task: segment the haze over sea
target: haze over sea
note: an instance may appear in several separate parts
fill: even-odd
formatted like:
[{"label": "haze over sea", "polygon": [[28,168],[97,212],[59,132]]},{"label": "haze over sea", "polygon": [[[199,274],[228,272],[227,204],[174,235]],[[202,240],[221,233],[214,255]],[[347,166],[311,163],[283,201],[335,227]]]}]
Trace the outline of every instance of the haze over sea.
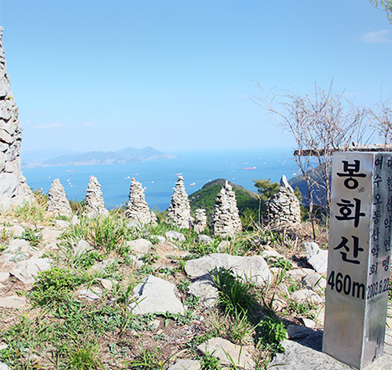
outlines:
[{"label": "haze over sea", "polygon": [[[191,194],[200,189],[208,182],[219,178],[223,178],[240,185],[249,190],[257,192],[253,179],[270,179],[274,182],[278,182],[284,173],[289,179],[295,175],[296,166],[292,159],[292,149],[287,148],[260,148],[228,150],[181,151],[166,153],[177,156],[177,158],[162,160],[152,160],[140,163],[81,166],[58,166],[38,168],[23,168],[23,173],[27,180],[28,185],[35,190],[42,188],[44,193],[47,193],[53,180],[59,178],[70,200],[80,200],[84,199],[90,175],[96,176],[100,184],[106,206],[110,209],[128,202],[129,189],[133,176],[145,187],[146,200],[150,208],[156,207],[161,211],[169,207],[175,184],[177,180],[177,174],[183,175],[187,193]],[[242,169],[247,167],[256,169]]]}]

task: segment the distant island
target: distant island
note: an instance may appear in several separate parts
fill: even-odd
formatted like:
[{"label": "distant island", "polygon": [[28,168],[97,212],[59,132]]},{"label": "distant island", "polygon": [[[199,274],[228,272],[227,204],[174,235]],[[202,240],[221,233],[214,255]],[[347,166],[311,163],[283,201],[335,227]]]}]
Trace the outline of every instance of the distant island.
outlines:
[{"label": "distant island", "polygon": [[132,147],[128,147],[117,151],[110,151],[106,152],[100,151],[95,151],[83,153],[73,152],[69,150],[60,148],[54,148],[24,153],[21,153],[22,167],[27,168],[41,167],[58,166],[77,166],[100,165],[119,164],[143,162],[151,160],[176,158],[176,156],[166,154],[151,147],[147,147],[139,149]]}]

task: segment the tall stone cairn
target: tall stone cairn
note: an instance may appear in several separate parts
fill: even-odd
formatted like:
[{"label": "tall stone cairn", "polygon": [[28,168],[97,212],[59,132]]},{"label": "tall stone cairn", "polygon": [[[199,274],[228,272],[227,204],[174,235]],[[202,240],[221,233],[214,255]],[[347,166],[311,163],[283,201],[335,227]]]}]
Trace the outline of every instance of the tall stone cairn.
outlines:
[{"label": "tall stone cairn", "polygon": [[6,209],[15,206],[21,205],[34,199],[33,195],[30,189],[26,184],[26,180],[21,172],[21,165],[20,154],[22,135],[22,129],[19,125],[18,109],[15,104],[13,93],[10,86],[10,80],[7,72],[5,55],[3,45],[3,27],[0,26],[0,208]]},{"label": "tall stone cairn", "polygon": [[67,199],[66,193],[58,178],[53,181],[53,182],[49,190],[48,195],[47,211],[51,213],[56,217],[61,216],[72,217],[72,210],[69,203]]},{"label": "tall stone cairn", "polygon": [[151,219],[150,224],[153,226],[157,226],[158,224],[156,213],[152,210],[150,212],[150,217]]},{"label": "tall stone cairn", "polygon": [[205,209],[197,209],[194,223],[194,231],[199,234],[200,233],[204,231],[207,226],[207,218]]},{"label": "tall stone cairn", "polygon": [[96,177],[90,176],[90,181],[88,185],[87,193],[85,198],[86,206],[85,214],[90,218],[93,218],[99,216],[108,216],[109,212],[105,207],[101,189],[100,190],[100,185]]},{"label": "tall stone cairn", "polygon": [[130,189],[129,198],[126,211],[125,213],[126,217],[137,223],[146,224],[151,223],[151,216],[147,202],[145,201],[145,197],[144,190],[141,183],[132,178]]},{"label": "tall stone cairn", "polygon": [[166,223],[171,224],[180,228],[189,228],[192,221],[190,213],[190,206],[188,196],[186,192],[182,176],[179,176],[174,188],[174,192],[172,196],[171,204],[169,207],[167,216]]},{"label": "tall stone cairn", "polygon": [[214,213],[212,219],[212,234],[215,236],[231,236],[242,231],[242,226],[236,202],[235,193],[232,189],[231,184],[230,186],[227,181],[219,193],[215,201]]},{"label": "tall stone cairn", "polygon": [[285,175],[283,175],[280,181],[279,191],[274,195],[267,201],[268,217],[268,221],[269,225],[274,226],[280,226],[286,224],[295,224],[301,222],[300,203],[294,192],[293,188],[289,184]]}]

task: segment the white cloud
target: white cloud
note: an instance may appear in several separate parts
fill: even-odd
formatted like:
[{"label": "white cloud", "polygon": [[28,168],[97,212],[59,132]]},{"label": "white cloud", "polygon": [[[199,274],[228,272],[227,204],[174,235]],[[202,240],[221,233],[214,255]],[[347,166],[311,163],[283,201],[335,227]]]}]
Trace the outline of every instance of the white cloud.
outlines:
[{"label": "white cloud", "polygon": [[44,125],[38,125],[34,126],[34,129],[47,129],[60,127],[64,127],[65,125],[61,123],[50,123],[52,124]]},{"label": "white cloud", "polygon": [[93,122],[87,122],[82,124],[85,126],[91,126],[96,124]]},{"label": "white cloud", "polygon": [[369,43],[392,43],[392,38],[388,38],[390,31],[391,30],[384,29],[379,31],[374,31],[368,32],[361,36],[362,41]]}]

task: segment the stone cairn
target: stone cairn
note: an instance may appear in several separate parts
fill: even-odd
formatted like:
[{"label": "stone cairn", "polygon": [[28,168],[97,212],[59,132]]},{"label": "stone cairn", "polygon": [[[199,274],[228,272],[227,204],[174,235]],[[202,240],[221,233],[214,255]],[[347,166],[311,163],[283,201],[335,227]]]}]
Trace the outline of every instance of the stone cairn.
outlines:
[{"label": "stone cairn", "polygon": [[171,204],[168,209],[168,215],[167,213],[166,223],[171,224],[180,228],[189,228],[192,221],[190,213],[190,206],[188,196],[185,190],[185,187],[183,181],[183,177],[179,175],[172,197]]},{"label": "stone cairn", "polygon": [[152,210],[150,212],[150,216],[151,220],[150,223],[152,226],[156,226],[158,225],[156,213]]},{"label": "stone cairn", "polygon": [[6,209],[15,206],[21,205],[34,199],[32,192],[26,183],[26,180],[21,172],[21,165],[20,154],[22,135],[22,130],[19,124],[18,112],[10,85],[10,80],[7,72],[5,55],[3,45],[3,29],[0,25],[0,208]]},{"label": "stone cairn", "polygon": [[90,218],[93,218],[99,216],[108,216],[109,214],[108,210],[105,207],[101,189],[100,190],[100,185],[96,177],[90,176],[90,181],[88,185],[87,193],[85,198],[86,206],[85,214]]},{"label": "stone cairn", "polygon": [[125,214],[127,218],[131,219],[135,223],[147,224],[151,222],[151,216],[147,202],[145,201],[145,197],[144,190],[141,183],[132,178],[132,180],[130,188],[129,199],[126,210]]},{"label": "stone cairn", "polygon": [[194,223],[194,231],[199,234],[199,233],[203,232],[207,225],[207,218],[205,209],[197,209],[196,211],[196,215]]},{"label": "stone cairn", "polygon": [[72,211],[63,186],[58,178],[53,181],[53,182],[49,190],[48,195],[47,211],[51,213],[56,217],[61,216],[72,217]]},{"label": "stone cairn", "polygon": [[286,224],[293,224],[301,222],[300,203],[298,199],[295,194],[293,189],[288,182],[286,176],[283,175],[280,181],[279,191],[269,199],[267,203],[268,213],[268,224],[272,226],[276,226]]},{"label": "stone cairn", "polygon": [[215,236],[231,236],[242,231],[242,226],[236,202],[235,193],[232,189],[231,184],[230,186],[227,181],[219,193],[215,201],[214,213],[212,219],[212,234]]}]

